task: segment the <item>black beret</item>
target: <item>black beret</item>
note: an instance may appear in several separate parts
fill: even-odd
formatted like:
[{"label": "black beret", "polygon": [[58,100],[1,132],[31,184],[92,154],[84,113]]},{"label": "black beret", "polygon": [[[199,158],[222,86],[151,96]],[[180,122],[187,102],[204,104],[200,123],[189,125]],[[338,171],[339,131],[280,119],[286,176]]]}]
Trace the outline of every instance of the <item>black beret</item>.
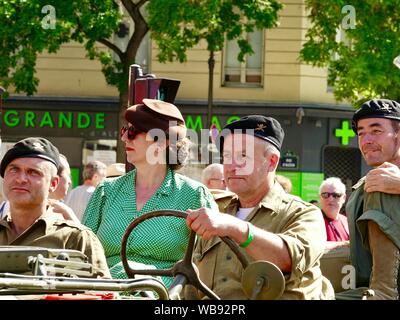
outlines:
[{"label": "black beret", "polygon": [[58,170],[60,164],[59,151],[51,142],[44,138],[38,137],[30,137],[22,140],[18,142],[10,149],[6,153],[1,161],[0,168],[0,173],[1,177],[4,177],[5,170],[8,165],[14,160],[18,158],[24,158],[28,157],[39,158],[49,161],[55,165]]},{"label": "black beret", "polygon": [[179,109],[175,105],[161,100],[151,99],[143,99],[143,103],[134,105],[128,108],[125,113],[125,119],[134,126],[134,127],[143,132],[147,132],[153,129],[160,129],[166,132],[168,129],[176,132],[180,136],[186,136],[186,128],[184,119]]},{"label": "black beret", "polygon": [[358,110],[354,113],[352,121],[352,127],[355,132],[357,132],[357,124],[360,119],[369,118],[386,118],[400,121],[400,105],[397,101],[386,99],[374,99],[364,103]]},{"label": "black beret", "polygon": [[[275,119],[271,117],[267,117],[262,115],[250,115],[241,118],[227,125],[222,129],[220,139],[224,133],[224,131],[228,130],[232,133],[240,132],[245,133],[251,134],[266,141],[274,145],[280,152],[284,137],[284,132],[279,122]],[[221,150],[223,141],[219,140]],[[252,132],[245,132],[250,129]]]}]

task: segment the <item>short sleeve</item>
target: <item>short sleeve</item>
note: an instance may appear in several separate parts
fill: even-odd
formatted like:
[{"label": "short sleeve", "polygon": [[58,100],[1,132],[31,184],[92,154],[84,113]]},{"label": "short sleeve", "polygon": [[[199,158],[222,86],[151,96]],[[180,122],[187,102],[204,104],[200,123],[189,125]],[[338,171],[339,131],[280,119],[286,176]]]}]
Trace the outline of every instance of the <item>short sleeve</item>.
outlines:
[{"label": "short sleeve", "polygon": [[391,217],[378,210],[368,210],[362,214],[357,220],[357,226],[360,232],[362,240],[363,246],[369,250],[368,229],[368,221],[374,221],[379,227],[382,232],[400,249],[400,229],[396,222],[391,219]]},{"label": "short sleeve", "polygon": [[323,220],[322,215],[319,209],[309,206],[311,207],[296,208],[300,211],[296,214],[297,218],[292,220],[290,224],[286,226],[285,230],[278,234],[286,244],[292,260],[292,270],[290,278],[294,277],[296,278],[302,275],[309,269],[314,266],[316,261],[323,255],[326,238],[325,226]]},{"label": "short sleeve", "polygon": [[215,201],[212,195],[205,187],[202,186],[198,188],[199,194],[199,198],[197,199],[198,203],[194,204],[192,209],[207,208],[213,209],[218,211],[218,206]]},{"label": "short sleeve", "polygon": [[105,278],[111,278],[110,272],[107,263],[105,255],[104,250],[99,240],[95,234],[90,230],[85,228],[85,230],[80,230],[78,237],[78,242],[77,246],[81,248],[81,250],[89,259],[89,261],[93,266],[100,274],[100,277]]}]

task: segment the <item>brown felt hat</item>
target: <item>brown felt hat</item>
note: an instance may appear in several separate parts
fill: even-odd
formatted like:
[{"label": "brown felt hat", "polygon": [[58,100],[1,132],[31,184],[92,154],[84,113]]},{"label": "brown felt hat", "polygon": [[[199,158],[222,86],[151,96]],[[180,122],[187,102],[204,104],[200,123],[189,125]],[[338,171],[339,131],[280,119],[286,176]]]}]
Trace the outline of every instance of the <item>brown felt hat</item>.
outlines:
[{"label": "brown felt hat", "polygon": [[170,136],[175,135],[179,138],[185,137],[186,133],[186,128],[184,119],[178,108],[172,104],[164,101],[152,99],[143,99],[143,103],[134,105],[128,108],[125,113],[125,119],[130,123],[138,130],[145,132],[147,132],[153,129],[160,129],[165,132]]}]

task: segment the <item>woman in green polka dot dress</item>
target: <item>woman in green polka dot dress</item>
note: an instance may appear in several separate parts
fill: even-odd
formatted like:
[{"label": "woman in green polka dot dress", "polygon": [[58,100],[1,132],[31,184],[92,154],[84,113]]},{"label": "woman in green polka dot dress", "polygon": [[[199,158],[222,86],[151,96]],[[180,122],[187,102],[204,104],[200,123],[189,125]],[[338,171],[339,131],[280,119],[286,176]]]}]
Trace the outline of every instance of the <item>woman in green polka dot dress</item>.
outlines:
[{"label": "woman in green polka dot dress", "polygon": [[[108,179],[98,185],[87,207],[82,220],[83,224],[89,227],[96,233],[104,248],[109,268],[113,278],[126,278],[120,255],[122,237],[128,225],[136,218],[147,212],[156,210],[169,209],[185,211],[189,209],[197,209],[202,207],[217,208],[212,196],[204,185],[189,178],[175,172],[183,163],[188,153],[188,147],[186,137],[186,127],[182,115],[175,105],[158,100],[143,99],[143,104],[135,105],[127,109],[125,117],[129,124],[121,129],[121,139],[125,144],[127,161],[135,166],[135,169],[120,177],[113,179]],[[184,219],[172,217],[162,217],[148,220],[139,225],[132,233],[127,244],[127,256],[129,261],[145,264],[160,269],[170,268],[176,261],[182,259],[188,242],[189,230]],[[167,287],[173,282],[171,277],[162,277]]]}]

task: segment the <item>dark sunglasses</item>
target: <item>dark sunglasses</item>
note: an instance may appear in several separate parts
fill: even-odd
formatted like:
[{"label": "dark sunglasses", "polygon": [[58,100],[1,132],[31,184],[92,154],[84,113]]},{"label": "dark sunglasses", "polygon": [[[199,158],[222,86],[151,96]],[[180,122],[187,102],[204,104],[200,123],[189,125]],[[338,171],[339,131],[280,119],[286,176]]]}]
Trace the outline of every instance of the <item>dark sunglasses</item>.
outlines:
[{"label": "dark sunglasses", "polygon": [[333,193],[328,192],[325,192],[321,193],[322,198],[327,199],[331,196],[335,198],[339,198],[343,195],[342,194],[331,192]]},{"label": "dark sunglasses", "polygon": [[133,140],[138,134],[142,133],[142,132],[138,130],[133,126],[129,126],[125,125],[126,126],[121,127],[120,131],[120,135],[122,137],[127,131],[127,136],[129,140]]}]

